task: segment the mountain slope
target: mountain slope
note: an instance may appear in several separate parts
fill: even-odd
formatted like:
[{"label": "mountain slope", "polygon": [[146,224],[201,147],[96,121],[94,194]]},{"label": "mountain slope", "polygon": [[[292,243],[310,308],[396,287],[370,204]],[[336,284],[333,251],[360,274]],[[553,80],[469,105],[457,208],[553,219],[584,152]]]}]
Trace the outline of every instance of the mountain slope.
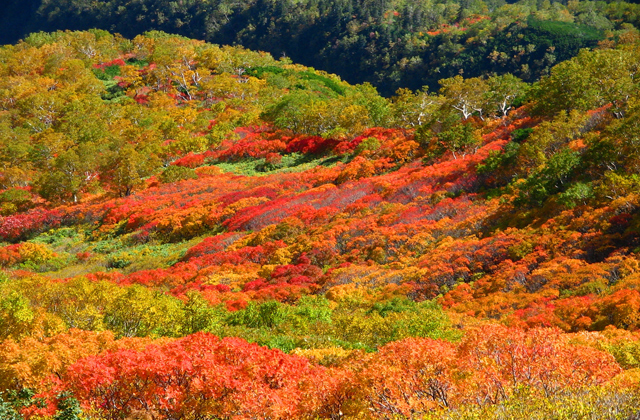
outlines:
[{"label": "mountain slope", "polygon": [[637,413],[640,311],[640,189],[637,118],[639,43],[630,36],[614,47],[585,51],[555,67],[538,83],[528,84],[512,76],[442,79],[439,93],[403,90],[390,100],[380,97],[371,85],[350,85],[336,76],[242,48],[220,47],[156,31],[130,40],[95,30],[32,35],[19,44],[0,48],[0,212],[0,340],[0,413],[25,418],[86,415],[99,419],[156,415],[162,418],[194,417],[351,418],[427,417],[491,418],[508,411],[515,417],[550,416],[568,405],[567,418],[602,417],[615,408],[623,418]]}]

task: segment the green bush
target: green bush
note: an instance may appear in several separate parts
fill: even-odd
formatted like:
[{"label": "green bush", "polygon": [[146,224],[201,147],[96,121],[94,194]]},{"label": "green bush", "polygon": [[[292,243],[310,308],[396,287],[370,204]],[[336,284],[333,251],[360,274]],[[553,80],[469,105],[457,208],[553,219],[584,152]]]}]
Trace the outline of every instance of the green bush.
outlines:
[{"label": "green bush", "polygon": [[523,128],[521,129],[516,129],[512,131],[511,136],[512,140],[518,143],[521,143],[528,138],[531,133],[533,132],[533,128]]},{"label": "green bush", "polygon": [[32,207],[33,205],[32,196],[28,191],[17,188],[10,188],[0,194],[0,214],[5,216],[24,211]]},{"label": "green bush", "polygon": [[198,177],[194,169],[184,167],[180,166],[171,165],[165,169],[162,173],[159,178],[162,183],[171,183],[183,180],[190,179],[197,179]]}]

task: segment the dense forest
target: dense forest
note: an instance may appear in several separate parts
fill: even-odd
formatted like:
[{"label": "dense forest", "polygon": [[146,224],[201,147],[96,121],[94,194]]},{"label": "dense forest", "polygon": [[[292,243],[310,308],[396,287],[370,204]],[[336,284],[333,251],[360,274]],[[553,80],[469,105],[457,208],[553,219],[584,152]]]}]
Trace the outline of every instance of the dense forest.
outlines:
[{"label": "dense forest", "polygon": [[100,30],[35,33],[0,51],[0,418],[13,420],[218,419],[485,419],[490,418],[631,419],[640,409],[640,33],[628,26],[624,32],[553,66],[539,81],[523,80],[510,73],[444,77],[431,89],[400,89],[386,99],[369,83],[353,85],[332,74],[294,63],[290,58],[153,31],[130,38]]},{"label": "dense forest", "polygon": [[530,83],[547,74],[552,66],[576,55],[581,48],[591,48],[601,43],[615,42],[640,23],[640,5],[618,1],[577,1],[521,0],[514,2],[499,0],[427,0],[421,1],[391,0],[366,1],[362,0],[179,0],[107,0],[98,1],[76,0],[14,0],[7,3],[5,13],[0,15],[0,43],[13,43],[33,32],[65,29],[80,30],[99,28],[132,38],[145,31],[160,30],[223,45],[238,45],[271,53],[275,57],[289,56],[294,62],[337,74],[351,83],[369,82],[388,98],[400,87],[416,90],[426,85],[437,91],[439,79],[461,75],[465,77],[511,73]]}]

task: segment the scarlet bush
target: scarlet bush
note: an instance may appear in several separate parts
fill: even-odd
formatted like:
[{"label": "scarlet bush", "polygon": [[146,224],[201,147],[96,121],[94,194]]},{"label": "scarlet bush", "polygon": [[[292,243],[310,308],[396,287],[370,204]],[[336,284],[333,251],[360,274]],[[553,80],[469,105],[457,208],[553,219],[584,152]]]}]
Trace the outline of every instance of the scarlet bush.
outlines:
[{"label": "scarlet bush", "polygon": [[321,398],[316,394],[323,389],[315,386],[325,380],[331,384],[326,368],[312,366],[305,358],[285,354],[278,350],[272,350],[234,338],[220,339],[210,334],[199,333],[161,345],[152,345],[140,351],[122,350],[88,357],[70,366],[62,377],[59,387],[71,391],[82,403],[83,407],[96,409],[107,419],[118,419],[137,411],[155,413],[163,418],[202,418],[207,417],[230,418],[259,418],[288,419],[309,416],[319,409]]}]

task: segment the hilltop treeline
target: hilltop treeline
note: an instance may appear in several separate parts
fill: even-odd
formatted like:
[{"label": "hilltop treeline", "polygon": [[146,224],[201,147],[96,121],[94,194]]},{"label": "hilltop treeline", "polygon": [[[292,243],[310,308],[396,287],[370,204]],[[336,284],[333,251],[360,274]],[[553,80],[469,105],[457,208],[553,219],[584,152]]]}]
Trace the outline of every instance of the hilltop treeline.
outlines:
[{"label": "hilltop treeline", "polygon": [[66,29],[82,30],[99,28],[119,33],[130,38],[149,30],[160,30],[224,45],[241,45],[247,48],[270,52],[274,57],[288,56],[298,63],[335,73],[351,83],[370,82],[386,96],[391,96],[399,86],[416,90],[426,85],[436,90],[438,80],[462,74],[466,77],[510,73],[528,81],[535,81],[555,64],[576,55],[579,49],[615,40],[637,26],[640,7],[634,3],[581,1],[565,2],[480,0],[464,1],[442,0],[413,2],[401,0],[369,1],[262,1],[215,1],[185,0],[178,2],[159,0],[129,1],[124,0],[99,2],[46,0],[8,5],[0,35],[5,43],[14,42],[32,32]]}]

